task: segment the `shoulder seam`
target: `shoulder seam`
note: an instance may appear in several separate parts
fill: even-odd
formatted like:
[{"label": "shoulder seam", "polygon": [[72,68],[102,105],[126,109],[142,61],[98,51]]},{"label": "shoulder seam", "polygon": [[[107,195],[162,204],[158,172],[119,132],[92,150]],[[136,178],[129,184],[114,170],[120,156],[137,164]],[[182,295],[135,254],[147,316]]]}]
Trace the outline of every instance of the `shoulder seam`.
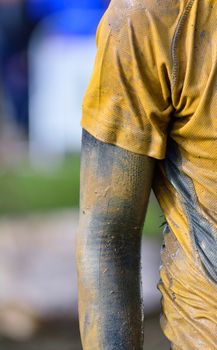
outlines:
[{"label": "shoulder seam", "polygon": [[178,23],[176,27],[172,41],[171,49],[172,63],[172,75],[171,87],[173,92],[174,87],[177,82],[178,75],[179,69],[179,64],[177,58],[177,47],[179,38],[184,25],[187,18],[191,10],[195,0],[189,0],[184,9],[178,21]]}]

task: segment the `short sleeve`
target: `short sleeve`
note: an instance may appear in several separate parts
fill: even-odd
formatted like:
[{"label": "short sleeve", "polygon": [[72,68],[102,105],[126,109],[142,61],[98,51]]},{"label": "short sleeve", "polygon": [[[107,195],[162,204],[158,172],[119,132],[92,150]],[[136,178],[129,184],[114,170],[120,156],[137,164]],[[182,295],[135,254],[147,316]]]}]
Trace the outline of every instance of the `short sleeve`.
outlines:
[{"label": "short sleeve", "polygon": [[99,140],[118,146],[130,151],[158,159],[164,159],[167,141],[168,125],[170,121],[172,109],[170,94],[170,57],[168,41],[168,33],[162,31],[162,25],[158,25],[159,20],[153,9],[148,9],[144,5],[145,1],[135,1],[133,5],[126,5],[133,2],[126,0],[112,0],[110,6],[99,24],[97,32],[97,52],[95,64],[91,79],[83,100],[83,114],[81,124],[84,129]]}]

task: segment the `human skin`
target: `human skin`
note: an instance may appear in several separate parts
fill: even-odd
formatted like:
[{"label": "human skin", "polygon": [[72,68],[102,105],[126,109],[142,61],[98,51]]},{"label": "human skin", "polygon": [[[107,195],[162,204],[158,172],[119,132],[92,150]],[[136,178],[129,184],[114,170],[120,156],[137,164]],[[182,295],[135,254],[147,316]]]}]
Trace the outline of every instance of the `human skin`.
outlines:
[{"label": "human skin", "polygon": [[154,159],[146,156],[133,153],[116,146],[101,142],[83,130],[82,145],[80,197],[80,216],[79,227],[76,238],[76,257],[78,277],[79,301],[79,316],[81,339],[84,350],[139,350],[143,348],[144,334],[144,315],[141,282],[141,239],[144,220],[151,188],[155,163]]}]

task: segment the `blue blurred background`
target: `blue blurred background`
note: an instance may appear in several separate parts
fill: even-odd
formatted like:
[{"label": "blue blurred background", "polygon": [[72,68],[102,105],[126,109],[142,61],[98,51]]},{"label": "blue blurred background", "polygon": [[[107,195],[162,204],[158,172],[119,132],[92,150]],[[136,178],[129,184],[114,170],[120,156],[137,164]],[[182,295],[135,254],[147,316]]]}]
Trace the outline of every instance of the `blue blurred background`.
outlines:
[{"label": "blue blurred background", "polygon": [[[90,77],[96,52],[95,39],[96,28],[110,1],[108,0],[0,0],[0,348],[5,350],[67,350],[81,350],[78,327],[76,274],[74,253],[75,237],[78,222],[81,131],[80,124],[82,99]],[[167,344],[160,333],[158,319],[152,315],[159,310],[160,297],[155,287],[158,279],[158,274],[161,224],[165,221],[152,194],[146,222],[143,248],[144,264],[144,290],[146,314],[150,317],[146,329],[146,350],[166,349]]]},{"label": "blue blurred background", "polygon": [[[72,205],[78,205],[79,159],[81,132],[80,125],[82,98],[90,77],[95,55],[95,34],[98,23],[108,5],[108,0],[77,1],[73,0],[0,0],[0,141],[1,179],[0,190],[2,194],[0,201],[0,213],[13,213],[56,208]],[[63,177],[65,183],[61,186]]]},{"label": "blue blurred background", "polygon": [[[54,153],[63,153],[79,149],[78,128],[78,120],[80,116],[80,100],[75,98],[81,98],[85,86],[88,80],[95,51],[94,38],[97,25],[108,4],[107,0],[96,0],[88,1],[84,0],[77,2],[73,0],[0,0],[0,61],[2,93],[5,99],[3,108],[7,118],[10,118],[19,130],[29,141],[31,146],[36,153],[42,148],[43,152]],[[48,117],[51,112],[52,116]]]}]

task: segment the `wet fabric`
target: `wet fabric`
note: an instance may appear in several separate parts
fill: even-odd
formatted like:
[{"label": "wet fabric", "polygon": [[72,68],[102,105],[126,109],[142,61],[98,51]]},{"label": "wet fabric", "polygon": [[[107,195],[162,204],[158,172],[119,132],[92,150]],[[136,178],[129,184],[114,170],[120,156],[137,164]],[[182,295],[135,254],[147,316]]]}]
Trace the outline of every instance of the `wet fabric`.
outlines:
[{"label": "wet fabric", "polygon": [[159,286],[163,296],[162,328],[172,344],[173,350],[216,350],[217,344],[217,182],[217,0],[113,0],[109,8],[100,23],[97,33],[97,56],[92,77],[84,98],[82,127],[99,140],[116,145],[133,152],[158,159],[153,186],[156,195],[166,218],[165,243],[162,252],[161,280]]}]

